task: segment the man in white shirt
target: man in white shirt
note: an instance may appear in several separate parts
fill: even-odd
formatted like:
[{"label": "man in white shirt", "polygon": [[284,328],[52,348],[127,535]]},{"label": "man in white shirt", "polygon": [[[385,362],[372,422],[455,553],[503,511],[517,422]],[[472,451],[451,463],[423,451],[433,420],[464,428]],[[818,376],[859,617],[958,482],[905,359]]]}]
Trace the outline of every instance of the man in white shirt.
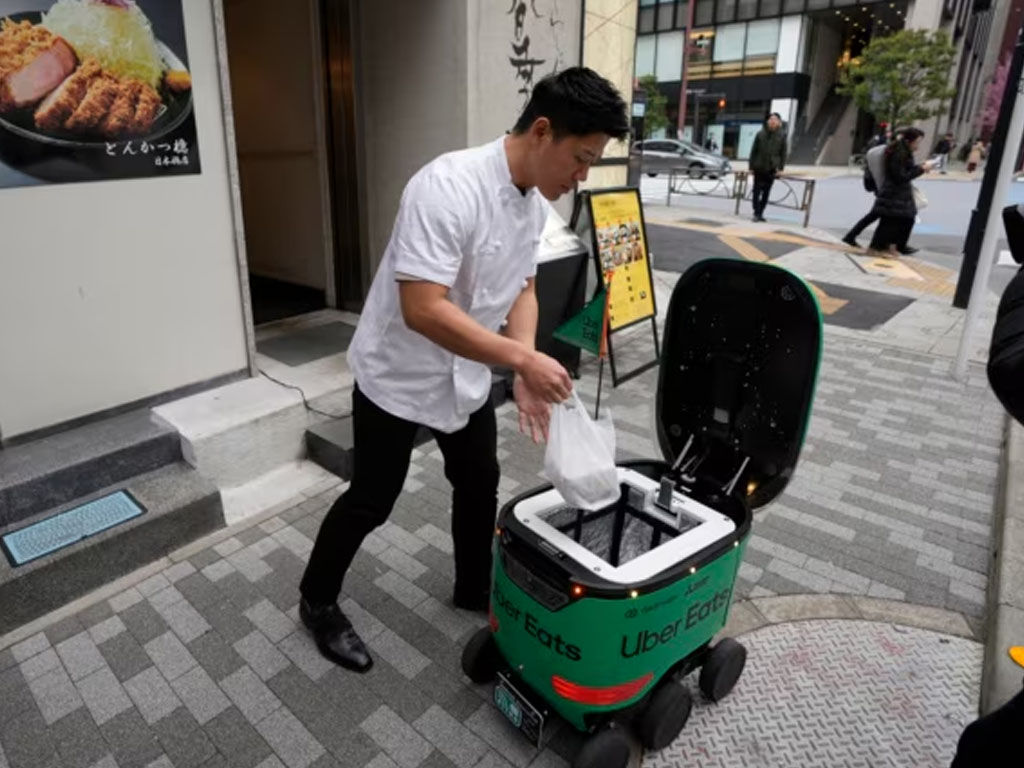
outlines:
[{"label": "man in white shirt", "polygon": [[534,289],[535,257],[547,212],[545,199],[554,201],[584,180],[610,138],[624,139],[630,130],[625,103],[613,86],[590,69],[576,67],[540,80],[511,134],[483,146],[442,155],[421,169],[405,187],[389,245],[376,275],[348,355],[357,382],[353,395],[354,463],[350,487],[329,510],[320,530],[300,586],[300,615],[323,655],[341,666],[363,672],[373,665],[367,649],[337,604],[344,576],[365,536],[387,519],[404,483],[416,432],[421,424],[430,429],[444,457],[446,477],[453,486],[452,527],[455,561],[454,606],[470,610],[487,610],[499,472],[489,365],[499,365],[516,371],[513,390],[521,427],[537,441],[546,435],[551,404],[567,399],[573,386],[562,364],[534,349],[538,308]]}]

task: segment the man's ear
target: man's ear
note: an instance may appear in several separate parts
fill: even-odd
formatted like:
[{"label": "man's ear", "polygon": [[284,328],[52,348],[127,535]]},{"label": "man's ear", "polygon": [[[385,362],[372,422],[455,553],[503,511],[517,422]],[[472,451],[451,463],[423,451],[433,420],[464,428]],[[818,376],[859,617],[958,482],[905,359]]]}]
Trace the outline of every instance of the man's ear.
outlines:
[{"label": "man's ear", "polygon": [[549,137],[552,133],[552,128],[549,118],[541,116],[535,119],[531,125],[529,132],[532,137],[539,140]]}]

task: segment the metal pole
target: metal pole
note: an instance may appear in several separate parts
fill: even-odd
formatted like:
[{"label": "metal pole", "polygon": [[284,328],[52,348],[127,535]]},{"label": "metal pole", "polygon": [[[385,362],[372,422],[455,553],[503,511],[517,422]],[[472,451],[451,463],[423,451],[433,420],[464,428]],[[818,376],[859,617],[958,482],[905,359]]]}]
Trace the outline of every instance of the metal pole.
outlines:
[{"label": "metal pole", "polygon": [[[964,246],[963,260],[952,305],[958,308],[966,307],[977,267],[985,229],[985,222],[989,217],[996,184],[998,169],[1007,146],[1007,132],[1021,75],[1024,70],[1024,24],[1022,24],[1012,58],[1000,109],[991,143],[985,172],[976,205],[972,211],[970,223]],[[1009,145],[1010,154],[1016,157],[1020,143]]]},{"label": "metal pole", "polygon": [[688,82],[688,78],[690,43],[690,36],[693,26],[695,0],[688,0],[688,18],[686,28],[684,32],[684,39],[681,84],[677,125],[677,137],[682,138],[685,125]]},{"label": "metal pole", "polygon": [[[963,330],[954,367],[954,377],[961,381],[965,379],[971,338],[976,328],[985,301],[1000,228],[1001,208],[1007,198],[1016,160],[1016,151],[1002,153],[996,175],[993,198],[994,205],[990,205],[976,271],[971,291]],[[1011,118],[1005,137],[1009,147],[1018,147],[1024,137],[1024,98],[1020,97],[1022,80],[1018,71],[1017,79],[1012,84],[1016,96]]]}]

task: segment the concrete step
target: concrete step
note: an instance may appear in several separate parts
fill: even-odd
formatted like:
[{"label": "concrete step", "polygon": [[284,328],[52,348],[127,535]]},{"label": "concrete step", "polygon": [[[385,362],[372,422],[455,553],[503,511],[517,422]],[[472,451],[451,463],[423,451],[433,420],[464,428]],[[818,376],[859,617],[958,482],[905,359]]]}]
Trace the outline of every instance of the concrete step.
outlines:
[{"label": "concrete step", "polygon": [[153,420],[148,409],[125,414],[0,451],[0,527],[15,524],[46,510],[59,506],[130,478],[174,463],[181,460],[181,442],[174,430]]},{"label": "concrete step", "polygon": [[1,536],[117,491],[125,491],[146,510],[143,514],[107,530],[20,566],[14,566],[9,557],[0,557],[0,636],[5,633],[175,550],[184,545],[225,525],[219,490],[208,480],[181,460],[151,472],[117,483],[13,525],[0,528]]},{"label": "concrete step", "polygon": [[[305,435],[307,458],[345,481],[351,480],[354,441],[351,416],[338,419],[324,421],[307,429]],[[497,408],[511,397],[511,374],[495,373],[492,376],[492,400]],[[414,443],[417,447],[431,440],[432,436],[428,429],[421,427],[417,432]]]}]

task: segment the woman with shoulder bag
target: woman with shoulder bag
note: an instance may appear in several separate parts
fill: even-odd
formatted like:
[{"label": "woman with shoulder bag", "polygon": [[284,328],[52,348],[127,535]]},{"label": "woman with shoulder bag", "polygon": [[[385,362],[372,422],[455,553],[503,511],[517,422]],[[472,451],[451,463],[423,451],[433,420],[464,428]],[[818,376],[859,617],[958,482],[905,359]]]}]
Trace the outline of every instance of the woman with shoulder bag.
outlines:
[{"label": "woman with shoulder bag", "polygon": [[886,258],[898,258],[900,247],[907,243],[918,209],[912,182],[919,176],[932,170],[936,165],[932,160],[917,165],[914,158],[914,153],[920,145],[924,135],[918,128],[907,128],[887,147],[885,158],[885,180],[877,195],[873,211],[880,217],[880,222],[875,232],[868,250],[870,256]]}]

